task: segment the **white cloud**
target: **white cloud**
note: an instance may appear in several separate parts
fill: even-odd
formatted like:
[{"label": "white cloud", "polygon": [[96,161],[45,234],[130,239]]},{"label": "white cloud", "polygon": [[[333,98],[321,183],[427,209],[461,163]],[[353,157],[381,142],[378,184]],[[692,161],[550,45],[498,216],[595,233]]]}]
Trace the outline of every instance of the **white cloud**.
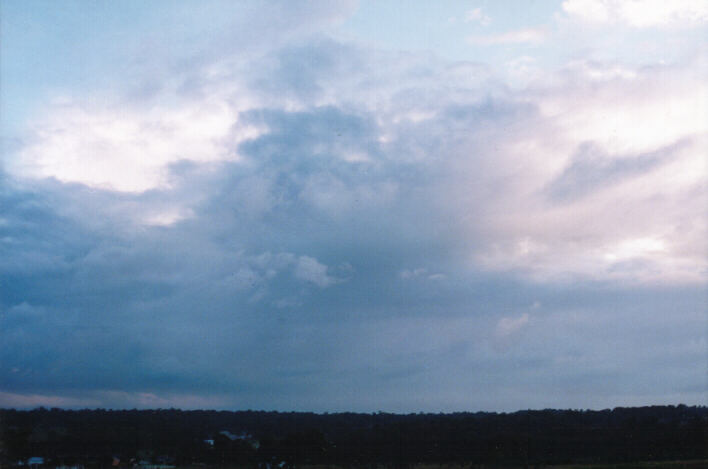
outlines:
[{"label": "white cloud", "polygon": [[[263,286],[282,272],[290,272],[295,279],[313,284],[321,288],[325,288],[344,280],[329,274],[330,268],[326,265],[319,262],[316,258],[308,256],[296,256],[292,253],[284,252],[274,254],[270,252],[265,252],[258,255],[245,256],[241,255],[236,257],[244,264],[221,280],[225,287],[243,290]],[[281,301],[292,301],[291,297]],[[339,270],[347,270],[345,265]]]},{"label": "white cloud", "polygon": [[404,269],[398,272],[401,279],[407,280],[419,278],[424,278],[428,280],[437,281],[446,279],[448,277],[444,274],[440,273],[429,273],[428,269],[420,267],[415,269]]},{"label": "white cloud", "polygon": [[145,215],[142,221],[145,225],[156,226],[169,226],[182,220],[189,218],[193,215],[193,211],[189,209],[185,209],[180,207],[175,207],[154,211]]},{"label": "white cloud", "polygon": [[466,39],[470,44],[479,45],[503,45],[525,43],[529,43],[533,44],[545,41],[548,35],[547,31],[542,28],[525,28],[523,29],[515,30],[502,33],[486,35],[476,35],[470,36]]},{"label": "white cloud", "polygon": [[470,10],[465,13],[464,21],[468,23],[478,23],[484,26],[488,25],[491,21],[491,18],[484,13],[481,8],[475,8]]},{"label": "white cloud", "polygon": [[[482,225],[487,242],[475,249],[474,260],[491,269],[518,271],[541,281],[586,278],[598,280],[661,283],[698,283],[706,281],[707,229],[703,209],[708,201],[705,185],[708,174],[705,152],[708,139],[708,116],[705,112],[707,92],[704,67],[695,62],[685,67],[665,67],[639,68],[608,78],[576,69],[564,80],[523,91],[524,98],[541,112],[496,131],[491,129],[483,137],[494,146],[477,148],[474,166],[459,182],[478,180],[476,174],[487,150],[496,166],[483,167],[487,178],[503,181],[493,195],[460,189],[453,193],[467,204],[486,196],[484,216],[470,219],[470,233],[476,233]],[[548,186],[578,161],[584,161],[583,172],[591,189],[583,193],[577,185],[578,195],[560,200],[548,196]],[[581,151],[589,141],[597,151],[586,154]],[[616,170],[604,169],[591,173],[592,165]],[[635,240],[656,240],[651,244]],[[646,248],[660,245],[661,249]]]},{"label": "white cloud", "polygon": [[663,67],[642,72],[625,69],[622,74],[615,73],[616,65],[604,71],[602,66],[572,64],[569,73],[573,77],[568,83],[563,93],[547,94],[539,103],[542,112],[562,126],[565,134],[577,141],[585,140],[595,142],[611,153],[646,151],[675,142],[682,137],[698,135],[708,130],[708,115],[705,111],[705,106],[708,101],[708,88],[700,72],[701,64],[692,64],[689,72],[669,67]]},{"label": "white cloud", "polygon": [[251,101],[230,98],[232,91],[215,89],[213,95],[206,98],[197,96],[171,97],[158,105],[130,102],[119,105],[94,101],[72,102],[58,102],[47,110],[46,117],[35,123],[31,138],[19,153],[6,161],[6,167],[14,175],[25,178],[54,178],[62,182],[83,184],[90,187],[125,192],[142,192],[152,189],[169,187],[169,165],[183,160],[203,163],[212,161],[235,160],[240,157],[232,151],[238,142],[255,137],[261,133],[255,126],[240,124],[238,113],[252,105]]},{"label": "white cloud", "polygon": [[399,276],[403,279],[409,279],[413,278],[418,277],[427,273],[427,269],[423,268],[418,268],[414,269],[406,269],[402,270],[399,272]]},{"label": "white cloud", "polygon": [[666,251],[666,246],[664,241],[657,238],[645,237],[643,238],[630,239],[622,241],[618,244],[610,248],[605,255],[606,259],[611,262],[642,257],[656,253],[660,253]]},{"label": "white cloud", "polygon": [[635,28],[658,27],[674,27],[672,28],[699,26],[708,23],[708,3],[703,0],[674,0],[670,1],[662,0],[565,0],[562,5],[562,9],[569,18],[592,24],[623,24]]},{"label": "white cloud", "polygon": [[496,323],[495,334],[497,338],[507,338],[520,332],[529,322],[530,317],[528,313],[524,313],[517,317],[503,317]]},{"label": "white cloud", "polygon": [[339,282],[340,280],[328,274],[328,267],[325,265],[320,263],[314,258],[307,256],[300,256],[295,267],[294,275],[298,279],[312,283],[321,288],[327,287]]}]

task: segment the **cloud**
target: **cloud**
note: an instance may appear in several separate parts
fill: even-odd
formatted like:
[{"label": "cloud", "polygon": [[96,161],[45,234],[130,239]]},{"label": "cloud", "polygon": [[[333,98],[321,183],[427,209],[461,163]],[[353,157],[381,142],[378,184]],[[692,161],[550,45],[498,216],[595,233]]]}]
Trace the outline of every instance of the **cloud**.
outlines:
[{"label": "cloud", "polygon": [[531,44],[536,44],[545,41],[548,35],[547,31],[542,28],[526,28],[495,34],[471,36],[467,36],[467,42],[474,45],[503,45],[524,43]]},{"label": "cloud", "polygon": [[0,403],[4,408],[31,409],[42,406],[49,407],[74,408],[85,408],[98,407],[100,402],[96,400],[58,396],[30,394],[24,394],[0,392]]},{"label": "cloud", "polygon": [[678,142],[669,148],[662,148],[656,151],[633,156],[609,156],[591,144],[581,144],[570,165],[554,180],[548,185],[548,193],[553,199],[561,201],[581,197],[616,182],[625,181],[629,178],[636,177],[654,169],[663,162],[668,161],[676,150],[680,150],[687,142]]},{"label": "cloud", "polygon": [[206,162],[238,159],[239,155],[228,151],[225,140],[228,136],[229,144],[256,137],[260,131],[253,126],[241,125],[237,122],[239,107],[226,104],[226,96],[203,100],[188,99],[173,107],[158,106],[146,111],[136,103],[132,109],[91,103],[62,104],[55,107],[49,116],[36,124],[33,141],[6,165],[16,176],[37,178],[52,177],[64,183],[81,183],[90,187],[131,192],[143,192],[150,189],[163,188],[169,185],[168,165],[181,161]]},{"label": "cloud", "polygon": [[529,320],[529,313],[524,313],[518,317],[502,317],[497,323],[495,330],[495,335],[499,338],[506,338],[514,334],[516,334],[528,324]]},{"label": "cloud", "polygon": [[[537,102],[540,114],[525,119],[524,129],[536,131],[525,135],[516,134],[508,124],[502,132],[509,142],[494,146],[494,155],[505,154],[504,161],[517,161],[516,169],[506,173],[498,158],[496,168],[485,169],[488,178],[503,174],[510,190],[495,197],[485,219],[490,236],[487,251],[480,250],[478,260],[492,268],[517,268],[540,279],[561,278],[568,274],[567,280],[576,276],[646,282],[703,282],[704,264],[699,255],[690,260],[682,251],[705,252],[705,243],[692,236],[677,235],[676,226],[691,226],[691,233],[703,230],[703,222],[689,222],[682,213],[696,198],[706,197],[701,181],[707,172],[699,156],[707,127],[705,120],[686,95],[685,108],[673,107],[679,101],[683,102],[686,85],[702,96],[702,86],[696,82],[700,67],[696,65],[690,75],[671,67],[637,70],[637,75],[607,80],[574,72],[567,84],[550,94],[542,91]],[[644,254],[640,262],[616,271],[605,255],[625,240],[646,237],[668,240],[665,251]],[[551,200],[541,201],[536,196],[548,193],[549,187],[555,198],[574,202],[563,207]],[[484,193],[469,191],[469,197],[482,198]],[[502,136],[494,137],[491,131],[485,137],[502,142]],[[665,86],[675,80],[683,86]],[[590,224],[579,220],[596,220]],[[565,103],[554,109],[554,103]],[[507,234],[515,234],[506,241]]]},{"label": "cloud", "polygon": [[204,409],[223,408],[228,406],[228,398],[221,396],[209,396],[181,394],[177,393],[157,395],[152,393],[128,392],[117,390],[105,390],[94,392],[80,393],[73,397],[37,394],[25,394],[0,392],[0,405],[5,408],[32,409],[42,406],[47,407],[58,407],[68,409],[104,408],[113,409],[129,408],[148,409],[166,408],[193,409]]},{"label": "cloud", "polygon": [[338,282],[339,280],[332,276],[328,275],[328,267],[320,263],[315,259],[307,256],[301,256],[298,260],[295,269],[295,275],[297,278],[314,284],[321,288],[324,288]]},{"label": "cloud", "polygon": [[404,269],[399,272],[399,277],[404,280],[407,280],[419,278],[424,278],[428,280],[444,280],[446,277],[446,275],[441,273],[429,273],[426,268],[417,268],[412,270],[408,269]]},{"label": "cloud", "polygon": [[404,269],[399,272],[399,276],[403,279],[407,279],[414,278],[419,276],[424,275],[427,273],[427,269],[423,268],[417,268],[412,270],[406,269]]},{"label": "cloud", "polygon": [[490,24],[491,18],[484,13],[481,8],[473,8],[475,9],[468,10],[465,14],[464,21],[467,23],[478,23],[484,26]]},{"label": "cloud", "polygon": [[[118,185],[106,183],[113,191],[58,190],[61,214],[73,218],[90,209],[101,215],[81,224],[170,227],[191,221],[237,231],[236,244],[252,243],[256,253],[270,251],[276,228],[293,226],[304,239],[323,240],[328,230],[346,234],[352,216],[372,227],[369,232],[431,240],[453,246],[452,252],[474,269],[517,272],[543,282],[578,277],[646,282],[699,282],[703,278],[704,258],[687,253],[702,253],[704,226],[695,215],[705,173],[701,151],[708,126],[698,98],[706,92],[700,65],[617,69],[616,63],[574,62],[547,80],[521,91],[501,91],[495,96],[482,97],[478,89],[488,84],[474,80],[451,82],[443,94],[437,83],[452,73],[447,64],[427,63],[427,79],[405,73],[366,87],[340,54],[379,63],[383,57],[366,58],[361,49],[319,39],[266,56],[263,74],[270,75],[272,66],[289,84],[293,104],[275,108],[271,87],[253,72],[248,83],[231,79],[241,66],[202,86],[199,93],[177,94],[176,102],[186,109],[214,108],[227,117],[222,125],[211,127],[218,138],[186,130],[191,119],[176,117],[159,107],[145,118],[140,112],[144,104],[127,101],[120,114],[136,117],[125,135],[142,135],[147,152],[153,143],[163,153],[120,170],[108,170],[125,159],[143,154],[131,143],[117,143],[115,133],[99,131],[108,112],[91,104],[72,106],[70,112],[83,115],[83,125],[65,125],[50,139],[41,126],[8,168],[15,177],[23,177],[28,185],[42,175],[96,189],[104,187],[97,179],[116,178]],[[622,242],[644,238],[663,239],[665,250],[638,254],[637,263],[620,269],[609,260]],[[278,250],[308,256],[325,265],[337,265],[352,259],[324,260],[308,246],[293,246]],[[291,61],[292,54],[319,58],[320,68],[304,69]],[[91,148],[103,148],[109,166],[91,170]],[[49,108],[46,121],[61,121],[67,112],[64,104]],[[449,230],[443,237],[432,222],[424,227],[414,222],[423,214]],[[44,169],[30,177],[16,162],[28,160]],[[166,138],[164,129],[186,135],[187,141]],[[77,149],[63,158],[67,140]],[[420,64],[405,57],[403,70]],[[312,92],[313,80],[300,79],[315,73],[318,85]],[[262,237],[251,240],[248,228]],[[592,224],[578,222],[584,218],[598,221]],[[243,94],[257,98],[232,99]],[[315,231],[304,230],[309,222]]]},{"label": "cloud", "polygon": [[657,0],[632,0],[628,1],[614,0],[565,0],[562,5],[563,11],[569,18],[592,24],[620,24],[636,28],[680,28],[701,26],[708,23],[708,5],[700,0],[679,0],[668,2]]},{"label": "cloud", "polygon": [[[130,89],[122,95],[50,103],[0,173],[0,381],[4,400],[14,406],[56,402],[60,405],[229,407],[328,410],[513,409],[519,407],[614,405],[629,401],[654,403],[678,396],[698,402],[700,394],[678,391],[704,382],[700,353],[706,277],[706,171],[705,66],[698,62],[643,67],[580,59],[520,88],[511,88],[486,65],[450,62],[425,54],[371,50],[364,46],[295,32],[245,55],[228,49],[223,56],[169,70],[170,79],[138,99]],[[645,343],[660,343],[659,351],[643,357]],[[493,345],[510,341],[503,354]],[[612,365],[615,350],[627,352]]]}]

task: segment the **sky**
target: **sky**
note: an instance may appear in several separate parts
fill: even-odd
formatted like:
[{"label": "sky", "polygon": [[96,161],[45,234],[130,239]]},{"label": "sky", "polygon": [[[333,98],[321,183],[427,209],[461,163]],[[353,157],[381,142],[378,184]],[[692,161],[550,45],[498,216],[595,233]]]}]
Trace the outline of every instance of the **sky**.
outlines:
[{"label": "sky", "polygon": [[1,0],[0,15],[0,407],[244,409],[329,412],[437,412],[558,408],[594,409],[659,404],[708,405],[708,2],[700,0],[416,1],[145,1]]}]

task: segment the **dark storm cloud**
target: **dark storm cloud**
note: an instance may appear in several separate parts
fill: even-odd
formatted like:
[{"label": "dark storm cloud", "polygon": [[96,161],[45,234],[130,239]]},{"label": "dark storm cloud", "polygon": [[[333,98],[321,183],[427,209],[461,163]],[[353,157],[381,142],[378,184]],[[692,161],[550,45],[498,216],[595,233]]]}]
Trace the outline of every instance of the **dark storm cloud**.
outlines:
[{"label": "dark storm cloud", "polygon": [[[370,52],[318,38],[288,45],[249,63],[248,87],[227,93],[226,102],[236,107],[240,93],[261,97],[256,106],[241,112],[223,143],[230,160],[171,161],[167,185],[132,194],[43,179],[23,188],[0,173],[0,286],[0,391],[17,395],[63,396],[87,405],[116,406],[178,405],[292,410],[447,410],[606,405],[632,402],[667,402],[704,379],[692,364],[705,344],[700,311],[706,300],[698,287],[641,288],[593,280],[553,283],[535,282],[514,269],[481,268],[474,255],[507,233],[492,223],[514,206],[494,203],[515,191],[515,173],[526,179],[524,160],[503,154],[508,140],[547,130],[537,107],[503,89],[480,85],[484,71],[474,65],[456,71],[436,59]],[[655,168],[670,149],[607,163],[586,147],[549,189],[551,197],[571,201],[604,185]],[[201,99],[218,93],[214,81],[184,80],[179,93]],[[391,79],[370,71],[387,63],[394,69]],[[251,124],[260,131],[244,140],[238,132]],[[181,215],[160,223],[160,215],[173,211]]]},{"label": "dark storm cloud", "polygon": [[[639,347],[586,331],[629,327],[616,322],[613,311],[623,310],[622,321],[648,321],[637,341],[658,344],[667,330],[652,315],[668,305],[693,328],[702,299],[693,292],[624,293],[574,286],[562,288],[531,285],[508,276],[470,271],[455,259],[456,243],[434,226],[455,224],[436,211],[427,188],[432,181],[405,160],[346,163],[341,152],[353,148],[374,156],[383,151],[373,137],[376,129],[369,117],[328,107],[309,112],[260,112],[249,117],[266,123],[270,132],[240,147],[247,161],[220,164],[217,172],[203,173],[199,167],[183,164],[172,168],[179,184],[169,191],[178,197],[198,189],[208,197],[195,205],[195,216],[168,227],[112,228],[110,219],[80,223],[58,215],[56,205],[106,204],[113,205],[120,221],[126,208],[162,200],[160,191],[134,196],[88,191],[80,186],[46,185],[41,193],[23,192],[5,184],[3,217],[12,230],[23,230],[23,250],[7,252],[9,260],[40,251],[40,259],[58,259],[58,265],[28,265],[26,270],[3,271],[2,383],[4,392],[67,396],[104,405],[136,405],[136,393],[219,397],[194,404],[241,408],[396,410],[515,407],[519,385],[552,398],[533,400],[539,406],[570,399],[551,390],[568,380],[585,389],[606,397],[622,391],[622,371],[607,366],[608,355],[597,355],[598,347]],[[529,333],[507,336],[499,349],[494,335],[498,317],[516,318],[529,313]],[[646,365],[626,379],[642,378],[650,389],[652,358],[627,356],[624,366]],[[563,312],[583,303],[597,319],[576,325]],[[318,268],[319,284],[297,274],[301,262]],[[700,340],[676,325],[673,341]],[[580,375],[557,361],[559,356],[586,369]],[[644,304],[646,311],[627,312],[628,305]],[[678,378],[685,381],[690,369]]]}]

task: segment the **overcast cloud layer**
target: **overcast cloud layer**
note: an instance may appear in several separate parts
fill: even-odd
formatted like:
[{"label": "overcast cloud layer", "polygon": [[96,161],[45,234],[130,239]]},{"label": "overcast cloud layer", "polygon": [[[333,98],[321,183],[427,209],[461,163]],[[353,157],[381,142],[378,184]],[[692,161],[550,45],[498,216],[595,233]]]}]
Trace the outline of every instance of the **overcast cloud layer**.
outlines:
[{"label": "overcast cloud layer", "polygon": [[[155,1],[131,27],[135,5],[112,6],[128,19],[112,27],[126,38],[119,47],[96,27],[96,50],[63,34],[78,63],[97,63],[89,81],[61,70],[29,87],[42,101],[4,97],[3,150],[0,172],[0,406],[133,407],[386,411],[509,410],[550,407],[601,408],[627,404],[707,404],[708,334],[708,62],[699,40],[708,30],[706,2],[596,1],[553,2],[544,23],[518,26],[518,19],[496,14],[486,2],[455,3],[440,27],[465,29],[457,40],[469,49],[469,57],[444,56],[437,41],[429,49],[406,45],[405,38],[367,38],[354,26],[371,5],[350,2],[182,3],[179,9]],[[62,3],[9,2],[2,17],[8,24],[34,17],[77,28],[77,11],[103,18],[95,5]],[[54,38],[17,36],[6,26],[2,49],[51,50]],[[1,71],[12,90],[29,86],[12,80],[27,64],[10,54]],[[598,36],[621,44],[592,46]],[[116,63],[100,63],[101,51]]]}]

